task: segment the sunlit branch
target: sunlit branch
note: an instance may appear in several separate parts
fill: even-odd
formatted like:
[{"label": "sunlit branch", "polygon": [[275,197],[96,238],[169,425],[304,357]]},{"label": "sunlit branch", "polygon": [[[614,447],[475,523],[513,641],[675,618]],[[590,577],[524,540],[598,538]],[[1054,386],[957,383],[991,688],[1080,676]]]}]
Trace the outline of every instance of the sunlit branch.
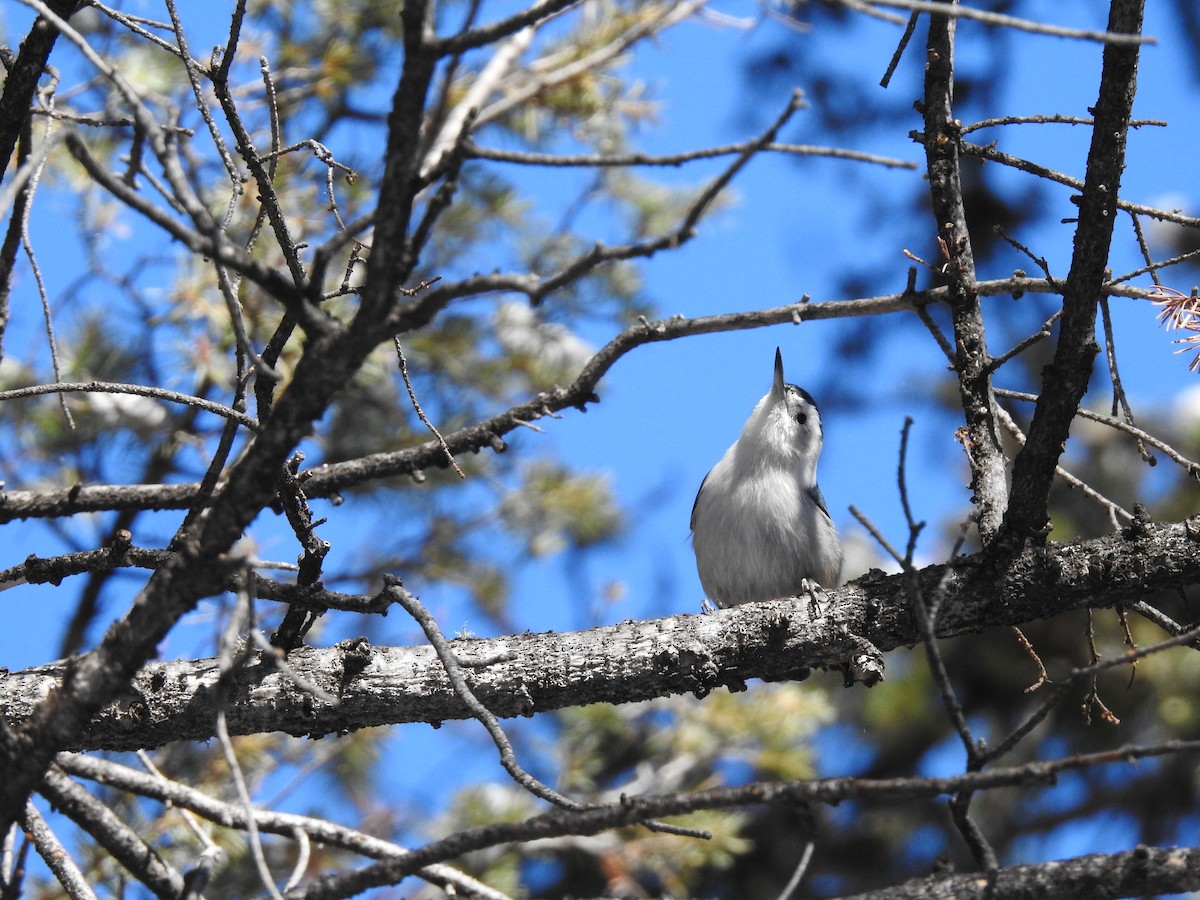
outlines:
[{"label": "sunlit branch", "polygon": [[[998,126],[1026,124],[1064,124],[1090,126],[1094,124],[1094,119],[1087,117],[1069,116],[1058,114],[1049,115],[1017,116],[1005,116],[986,119],[961,127],[959,134],[964,135],[980,129]],[[1142,119],[1140,120],[1131,120],[1129,124],[1132,129],[1147,126],[1167,127],[1168,123],[1164,120]]]},{"label": "sunlit branch", "polygon": [[[552,167],[587,167],[678,166],[692,161],[742,153],[751,142],[743,142],[675,154],[658,155],[638,153],[616,154],[553,154],[484,148],[469,142],[466,151],[469,157],[493,161]],[[892,168],[915,170],[919,167],[913,162],[841,148],[771,142],[762,147],[762,151],[793,155],[825,157],[865,162]]]},{"label": "sunlit branch", "polygon": [[464,142],[468,132],[466,127],[501,81],[508,75],[512,67],[531,44],[536,30],[530,25],[507,39],[498,47],[481,71],[473,78],[466,94],[454,107],[445,118],[421,165],[420,175],[423,179],[441,166],[443,159]]},{"label": "sunlit branch", "polygon": [[0,402],[39,395],[77,393],[106,393],[141,396],[197,408],[236,422],[251,431],[257,431],[260,427],[254,418],[212,401],[162,388],[131,384],[92,381],[83,383],[53,383],[0,391]]},{"label": "sunlit branch", "polygon": [[[867,643],[882,653],[921,640],[907,604],[914,578],[926,598],[941,597],[933,631],[939,639],[1053,617],[1073,610],[1105,608],[1200,581],[1200,554],[1195,553],[1194,524],[1144,525],[1139,529],[1024,551],[999,575],[987,555],[975,554],[901,575],[873,574],[829,593],[823,617],[798,616],[795,597],[741,606],[711,614],[682,614],[661,619],[628,621],[572,633],[541,632],[450,641],[458,662],[471,668],[471,689],[496,717],[507,718],[598,702],[619,703],[683,693],[705,694],[755,678],[778,679],[802,667],[842,672]],[[438,722],[468,717],[471,713],[455,693],[436,654],[428,647],[379,647],[357,638],[324,649],[301,647],[288,654],[287,663],[302,679],[337,697],[335,704],[320,702],[291,675],[264,665],[232,671],[224,687],[232,733],[275,731],[311,735],[406,722]],[[213,693],[219,673],[211,659],[148,663],[131,680],[139,711],[135,718],[122,713],[121,702],[94,716],[73,745],[115,750],[156,746],[166,741],[210,739],[218,697]],[[6,720],[16,728],[30,716],[46,690],[62,678],[62,662],[0,675]],[[1094,576],[1099,565],[1108,573],[1103,584]],[[208,589],[219,594],[231,575]],[[607,662],[623,660],[615,671]]]},{"label": "sunlit branch", "polygon": [[887,7],[963,19],[968,19],[991,25],[1048,36],[1085,40],[1115,45],[1157,44],[1156,38],[1115,32],[1072,28],[1042,23],[954,3],[929,0],[855,0],[846,4],[852,8],[869,5]]},{"label": "sunlit branch", "polygon": [[[199,790],[168,779],[145,774],[115,762],[72,753],[58,755],[57,763],[70,774],[189,811],[225,828],[244,829],[246,825],[246,810],[242,805],[220,801]],[[408,849],[363,832],[341,826],[327,820],[308,816],[255,809],[253,813],[259,831],[291,838],[297,830],[302,831],[314,841],[374,859],[404,856]],[[434,864],[416,873],[420,877],[439,886],[453,885],[468,896],[477,896],[485,900],[511,900],[507,896],[448,866]]]},{"label": "sunlit branch", "polygon": [[69,853],[31,802],[27,802],[24,814],[20,824],[25,833],[33,842],[40,856],[52,872],[71,900],[95,900],[96,896]]}]

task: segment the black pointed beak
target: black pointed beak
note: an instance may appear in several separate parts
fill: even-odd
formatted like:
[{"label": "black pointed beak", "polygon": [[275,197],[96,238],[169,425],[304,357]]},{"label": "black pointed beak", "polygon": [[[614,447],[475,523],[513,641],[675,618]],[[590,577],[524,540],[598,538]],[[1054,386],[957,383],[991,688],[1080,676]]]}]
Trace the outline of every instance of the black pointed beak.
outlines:
[{"label": "black pointed beak", "polygon": [[782,358],[780,349],[777,347],[775,356],[774,371],[773,393],[778,397],[782,397],[784,393],[784,387],[785,383]]}]

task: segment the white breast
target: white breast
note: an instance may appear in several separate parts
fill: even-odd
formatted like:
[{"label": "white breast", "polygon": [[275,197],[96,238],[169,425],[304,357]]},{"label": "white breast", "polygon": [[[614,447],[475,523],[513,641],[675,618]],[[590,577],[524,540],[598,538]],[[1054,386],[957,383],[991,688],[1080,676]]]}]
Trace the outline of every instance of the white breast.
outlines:
[{"label": "white breast", "polygon": [[732,475],[733,461],[727,453],[707,479],[697,500],[693,537],[701,582],[709,598],[723,606],[797,595],[805,578],[827,587],[835,587],[840,579],[841,551],[833,525],[804,484],[798,472],[775,466]]}]

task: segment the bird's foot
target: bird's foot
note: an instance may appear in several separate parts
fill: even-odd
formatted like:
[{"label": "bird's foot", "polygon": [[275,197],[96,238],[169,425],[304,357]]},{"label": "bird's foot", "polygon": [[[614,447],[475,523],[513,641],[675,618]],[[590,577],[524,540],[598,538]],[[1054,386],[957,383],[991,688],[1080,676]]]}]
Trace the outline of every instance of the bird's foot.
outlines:
[{"label": "bird's foot", "polygon": [[820,598],[826,596],[827,592],[819,583],[811,579],[805,578],[801,580],[801,589],[797,597],[807,595],[809,602],[809,611],[811,619],[816,619],[823,615],[822,602]]}]

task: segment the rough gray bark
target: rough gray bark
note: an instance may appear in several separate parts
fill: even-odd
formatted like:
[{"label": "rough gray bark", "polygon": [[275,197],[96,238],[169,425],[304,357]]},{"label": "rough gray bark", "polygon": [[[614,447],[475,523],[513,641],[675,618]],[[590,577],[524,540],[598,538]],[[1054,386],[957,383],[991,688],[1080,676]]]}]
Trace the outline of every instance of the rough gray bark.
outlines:
[{"label": "rough gray bark", "polygon": [[1200,885],[1200,848],[1156,848],[1140,846],[1130,851],[1114,854],[1098,854],[1034,865],[1015,866],[998,870],[991,879],[983,872],[946,876],[932,876],[881,890],[842,898],[848,900],[1013,900],[1097,900],[1189,891]]},{"label": "rough gray bark", "polygon": [[947,280],[954,335],[954,362],[968,435],[973,500],[978,513],[977,526],[986,544],[998,532],[1007,503],[1006,461],[1000,441],[983,312],[976,277],[975,263],[960,177],[959,146],[961,123],[955,120],[953,106],[954,66],[954,37],[957,19],[941,16],[931,16],[926,59],[923,113],[926,132],[922,136],[926,154],[931,206],[945,259],[940,271]]},{"label": "rough gray bark", "polygon": [[[1139,46],[1109,44],[1104,48],[1102,73],[1082,194],[1070,270],[1067,279],[1055,358],[1043,373],[1043,384],[1025,443],[1013,462],[1011,499],[1002,524],[1007,540],[1018,542],[1032,536],[1043,541],[1049,532],[1047,513],[1049,489],[1077,411],[1088,385],[1098,348],[1095,334],[1097,305],[1109,259],[1132,107],[1136,91]],[[1117,0],[1111,4],[1108,31],[1135,34],[1141,33],[1144,0]]]},{"label": "rough gray bark", "polygon": [[[458,639],[452,643],[472,673],[474,693],[498,716],[509,717],[595,702],[628,702],[681,693],[705,694],[718,687],[740,689],[749,678],[780,679],[809,667],[850,672],[848,679],[870,681],[879,653],[920,641],[902,576],[874,572],[829,596],[820,618],[810,621],[808,598],[747,605],[710,614],[688,614],[567,633],[522,634],[490,639]],[[935,631],[943,638],[993,627],[1017,625],[1085,607],[1100,608],[1141,600],[1153,592],[1200,582],[1200,518],[1177,524],[1147,527],[1101,538],[1027,550],[998,575],[982,555],[920,570],[919,581],[926,601],[943,590]],[[232,733],[284,732],[314,737],[374,725],[421,721],[432,723],[468,717],[431,647],[373,647],[361,640],[325,649],[302,648],[288,655],[286,672],[268,657],[257,657],[233,675],[226,687],[228,727]],[[216,659],[147,664],[133,680],[132,688],[104,709],[67,748],[129,749],[156,746],[172,740],[212,738],[217,699],[218,664]],[[0,675],[0,710],[8,722],[18,727],[62,677],[67,666],[56,664]],[[309,683],[338,698],[337,705],[323,702],[303,684]]]}]

